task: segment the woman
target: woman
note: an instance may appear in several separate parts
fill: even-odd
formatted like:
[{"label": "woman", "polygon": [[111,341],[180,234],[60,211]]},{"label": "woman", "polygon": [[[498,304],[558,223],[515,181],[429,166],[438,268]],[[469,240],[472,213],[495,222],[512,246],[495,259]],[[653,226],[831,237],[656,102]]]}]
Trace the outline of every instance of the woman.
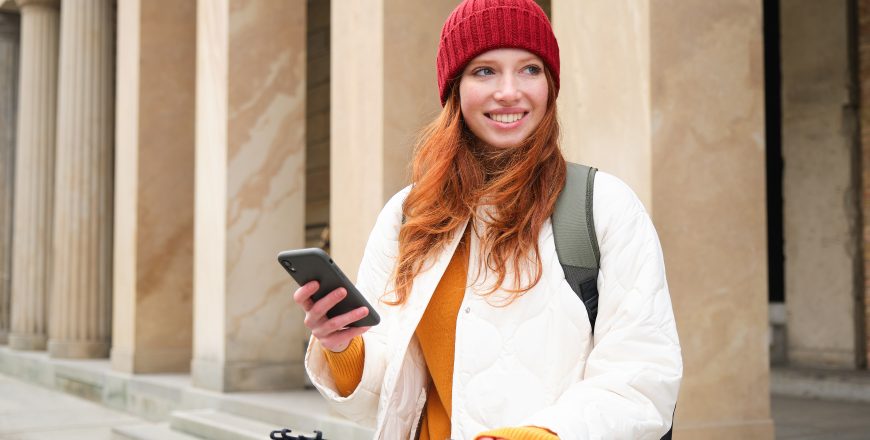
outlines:
[{"label": "woman", "polygon": [[375,427],[377,439],[511,439],[660,438],[670,427],[682,371],[680,352],[658,239],[649,218],[634,193],[616,178],[600,171],[594,181],[593,213],[601,257],[598,316],[593,333],[584,305],[567,283],[555,250],[550,216],[565,180],[566,165],[558,146],[559,131],[555,104],[560,78],[558,46],[545,13],[531,0],[465,0],[451,13],[442,31],[437,60],[438,83],[443,112],[422,134],[414,157],[412,185],[395,195],[382,210],[369,239],[356,283],[383,316],[381,324],[371,328],[345,327],[365,315],[365,307],[328,320],[324,313],[346,295],[341,288],[314,304],[309,296],[318,289],[314,281],[299,288],[293,298],[306,312],[306,323],[313,335],[305,363],[314,384],[337,410],[356,422]]}]

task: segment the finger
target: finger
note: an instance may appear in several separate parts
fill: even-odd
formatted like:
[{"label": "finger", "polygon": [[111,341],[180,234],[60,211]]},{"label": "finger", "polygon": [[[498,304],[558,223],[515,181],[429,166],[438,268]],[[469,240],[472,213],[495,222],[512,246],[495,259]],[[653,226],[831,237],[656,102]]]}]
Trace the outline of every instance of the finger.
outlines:
[{"label": "finger", "polygon": [[326,330],[334,332],[338,331],[363,318],[368,315],[368,309],[365,307],[360,307],[358,308],[328,320],[323,326]]},{"label": "finger", "polygon": [[315,326],[310,327],[312,330],[312,335],[322,340],[329,338],[347,329],[349,324],[357,321],[368,314],[368,311],[364,306],[335,317],[331,319],[325,318],[323,322]]},{"label": "finger", "polygon": [[298,288],[294,293],[293,297],[295,302],[301,306],[303,310],[308,311],[313,304],[313,302],[310,297],[318,291],[319,287],[319,283],[316,281],[311,281]]},{"label": "finger", "polygon": [[313,335],[317,336],[321,334],[320,328],[327,320],[325,316],[315,317],[310,313],[306,313],[306,315],[303,321],[304,325],[311,331]]},{"label": "finger", "polygon": [[341,351],[332,349],[339,349],[346,348],[352,339],[367,332],[372,327],[368,327],[352,327],[336,332],[334,332],[329,336],[325,338],[317,338],[322,345],[334,351]]},{"label": "finger", "polygon": [[370,327],[372,326],[367,326],[363,327],[351,327],[344,331],[345,332],[349,335],[351,339],[357,336],[359,336],[365,333],[372,328]]},{"label": "finger", "polygon": [[319,320],[322,317],[338,303],[347,296],[347,291],[343,288],[337,288],[322,298],[315,302],[308,312],[315,320]]}]

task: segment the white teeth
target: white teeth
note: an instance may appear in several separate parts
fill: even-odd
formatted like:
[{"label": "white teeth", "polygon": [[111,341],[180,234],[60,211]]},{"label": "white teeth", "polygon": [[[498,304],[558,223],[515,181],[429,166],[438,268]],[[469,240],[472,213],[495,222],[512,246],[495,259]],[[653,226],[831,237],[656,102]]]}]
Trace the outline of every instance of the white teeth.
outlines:
[{"label": "white teeth", "polygon": [[515,114],[489,114],[490,119],[492,119],[498,122],[505,123],[511,123],[520,119],[525,115],[522,113]]}]

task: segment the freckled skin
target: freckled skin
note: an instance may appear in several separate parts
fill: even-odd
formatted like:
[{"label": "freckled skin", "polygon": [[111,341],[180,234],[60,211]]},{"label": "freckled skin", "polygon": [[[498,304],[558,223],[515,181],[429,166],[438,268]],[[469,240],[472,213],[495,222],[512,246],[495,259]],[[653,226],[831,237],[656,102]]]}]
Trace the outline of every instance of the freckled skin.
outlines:
[{"label": "freckled skin", "polygon": [[[507,48],[488,51],[474,58],[466,67],[461,77],[459,86],[461,111],[464,119],[470,130],[487,145],[498,148],[509,148],[516,147],[531,134],[541,121],[546,109],[548,98],[547,80],[543,71],[544,63],[540,58],[530,52],[520,49]],[[487,116],[487,113],[507,109],[512,113],[519,112],[526,113],[516,127],[508,128],[501,126]]]}]

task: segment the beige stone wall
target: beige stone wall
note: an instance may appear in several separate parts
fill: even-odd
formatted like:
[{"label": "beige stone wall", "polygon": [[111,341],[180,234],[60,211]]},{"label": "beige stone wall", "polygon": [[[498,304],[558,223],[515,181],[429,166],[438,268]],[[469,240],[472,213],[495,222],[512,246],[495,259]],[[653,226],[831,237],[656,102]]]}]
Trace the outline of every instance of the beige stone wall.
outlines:
[{"label": "beige stone wall", "polygon": [[193,245],[195,70],[196,51],[195,36],[196,0],[176,1],[171,9],[157,3],[138,0],[121,0],[118,4],[118,89],[116,123],[116,170],[113,306],[112,363],[116,370],[133,373],[147,373],[189,370],[192,347]]},{"label": "beige stone wall", "polygon": [[685,373],[675,433],[682,438],[773,438],[773,425],[770,414],[767,335],[768,313],[764,131],[764,93],[761,0],[746,0],[711,3],[704,1],[669,0],[652,3],[651,16],[651,43],[652,177],[653,217],[661,236],[684,354]]},{"label": "beige stone wall", "polygon": [[563,132],[562,148],[567,160],[592,165],[618,176],[631,186],[649,210],[653,209],[650,169],[652,117],[650,103],[650,55],[649,2],[620,1],[607,3],[590,1],[574,4],[564,0],[553,0],[553,21],[560,44],[562,69],[561,88],[558,104]]},{"label": "beige stone wall", "polygon": [[274,389],[302,386],[304,376],[302,362],[306,337],[301,311],[289,298],[290,279],[274,258],[280,250],[304,246],[305,180],[305,37],[306,1],[263,2],[255,0],[199,0],[197,7],[197,39],[194,264],[194,358],[191,369],[195,386],[222,391]]},{"label": "beige stone wall", "polygon": [[870,0],[858,0],[858,28],[857,45],[859,62],[858,71],[860,94],[860,115],[861,170],[862,178],[861,198],[863,215],[863,259],[864,281],[863,288],[864,310],[864,321],[865,367],[870,365]]},{"label": "beige stone wall", "polygon": [[684,359],[684,375],[675,418],[675,439],[774,438],[770,414],[767,339],[767,290],[764,161],[763,68],[760,0],[745,0],[712,3],[705,0],[663,0],[654,2],[554,0],[552,12],[563,58],[562,88],[559,103],[564,132],[563,147],[569,159],[592,164],[625,180],[636,191],[652,215],[662,243]]},{"label": "beige stone wall", "polygon": [[857,106],[849,49],[849,1],[782,0],[781,4],[782,114],[782,148],[784,160],[783,180],[786,308],[788,313],[788,357],[792,364],[855,368],[864,357],[863,344],[856,339],[861,329],[858,325],[860,282],[860,262],[858,182]]},{"label": "beige stone wall", "polygon": [[332,255],[348,276],[355,279],[366,241],[379,212],[389,198],[408,183],[410,158],[415,137],[424,124],[434,118],[440,108],[436,83],[435,56],[442,23],[457,3],[453,0],[441,0],[418,3],[401,0],[347,1],[331,10],[332,63],[331,68],[332,90],[331,100],[330,147],[331,184],[330,217]]}]

